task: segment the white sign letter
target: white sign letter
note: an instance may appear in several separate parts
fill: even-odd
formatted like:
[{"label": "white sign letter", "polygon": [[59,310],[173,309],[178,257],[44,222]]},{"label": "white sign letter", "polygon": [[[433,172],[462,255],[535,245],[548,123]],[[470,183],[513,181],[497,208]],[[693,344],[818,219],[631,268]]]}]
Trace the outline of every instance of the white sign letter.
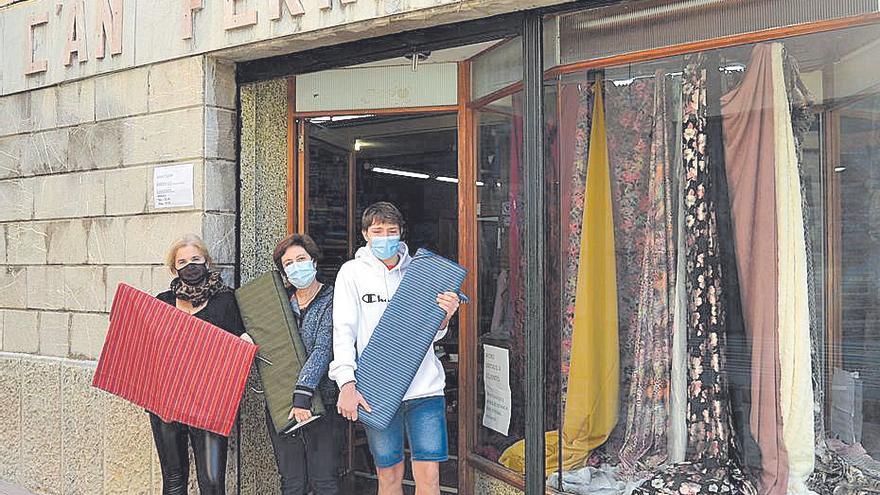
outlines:
[{"label": "white sign letter", "polygon": [[65,65],[69,67],[72,63],[72,56],[75,52],[80,63],[86,62],[88,57],[86,47],[85,13],[84,0],[76,0],[73,4],[73,9],[68,19],[68,25],[67,38],[64,50]]},{"label": "white sign letter", "polygon": [[35,45],[35,27],[48,23],[48,13],[44,12],[41,14],[34,14],[29,16],[28,21],[27,54],[27,58],[26,75],[31,75],[47,71],[48,63],[46,59],[36,60],[35,55],[36,46]]},{"label": "white sign letter", "polygon": [[182,38],[184,40],[193,38],[193,12],[201,10],[203,6],[203,0],[183,0]]},{"label": "white sign letter", "polygon": [[108,37],[110,40],[110,55],[117,55],[122,53],[123,15],[123,0],[98,0],[99,6],[96,17],[96,38],[95,57],[102,60],[105,56],[105,46]]},{"label": "white sign letter", "polygon": [[304,15],[305,11],[303,6],[301,0],[270,0],[270,11],[269,16],[270,20],[277,20],[281,18],[282,5],[281,5],[282,1],[286,5],[288,10],[293,17]]},{"label": "white sign letter", "polygon": [[257,13],[254,11],[238,13],[235,12],[235,6],[236,0],[225,0],[224,13],[224,19],[225,29],[228,30],[236,29],[257,24]]}]

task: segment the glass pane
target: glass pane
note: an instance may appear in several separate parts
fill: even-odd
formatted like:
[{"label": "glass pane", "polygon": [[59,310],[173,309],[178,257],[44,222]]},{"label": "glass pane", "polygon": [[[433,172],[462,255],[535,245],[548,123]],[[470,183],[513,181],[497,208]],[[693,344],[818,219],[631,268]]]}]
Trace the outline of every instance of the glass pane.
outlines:
[{"label": "glass pane", "polygon": [[320,138],[321,130],[316,124],[309,123],[308,170],[309,185],[308,194],[308,231],[322,251],[322,259],[319,266],[322,280],[333,281],[341,265],[351,257],[348,220],[349,199],[348,183],[350,154],[354,151],[347,147],[342,147],[345,143],[334,144]]},{"label": "glass pane", "polygon": [[478,113],[477,137],[478,153],[478,292],[479,297],[478,344],[477,421],[478,427],[476,453],[520,472],[524,472],[524,420],[525,416],[524,291],[523,277],[527,255],[523,252],[524,216],[522,169],[522,130],[521,93],[493,102]]},{"label": "glass pane", "polygon": [[521,38],[517,37],[510,40],[504,41],[480,54],[473,61],[472,71],[473,99],[479,99],[522,80],[523,69],[522,52],[522,43]]},{"label": "glass pane", "polygon": [[[568,74],[544,89],[548,119],[545,140],[551,152],[547,182],[559,181],[557,202],[549,185],[547,205],[549,260],[560,260],[547,276],[561,278],[557,297],[553,279],[546,282],[547,299],[559,298],[559,319],[547,318],[560,343],[558,433],[548,421],[548,455],[549,485],[575,494],[563,481],[583,479],[588,465],[593,479],[640,488],[639,494],[673,491],[708,493],[713,489],[830,493],[843,482],[840,467],[853,474],[846,482],[866,491],[873,463],[880,461],[880,345],[880,312],[880,217],[875,213],[880,182],[880,68],[877,45],[880,26],[872,25]],[[544,357],[555,360],[555,348],[547,346]]]}]

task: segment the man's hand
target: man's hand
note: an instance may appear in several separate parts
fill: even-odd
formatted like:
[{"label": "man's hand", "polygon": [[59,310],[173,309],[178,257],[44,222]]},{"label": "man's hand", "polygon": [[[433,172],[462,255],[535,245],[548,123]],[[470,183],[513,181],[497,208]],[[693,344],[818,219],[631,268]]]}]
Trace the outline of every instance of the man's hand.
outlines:
[{"label": "man's hand", "polygon": [[437,305],[446,312],[446,317],[441,325],[440,329],[446,328],[454,314],[456,313],[460,305],[460,300],[458,295],[453,292],[444,292],[437,295]]},{"label": "man's hand", "polygon": [[371,412],[371,408],[361,394],[357,390],[354,382],[348,382],[341,389],[337,404],[337,412],[343,417],[351,421],[357,421],[358,417],[358,407],[361,406],[366,412]]},{"label": "man's hand", "polygon": [[312,412],[308,409],[304,409],[295,407],[290,410],[288,419],[295,419],[299,423],[306,421],[312,417]]}]

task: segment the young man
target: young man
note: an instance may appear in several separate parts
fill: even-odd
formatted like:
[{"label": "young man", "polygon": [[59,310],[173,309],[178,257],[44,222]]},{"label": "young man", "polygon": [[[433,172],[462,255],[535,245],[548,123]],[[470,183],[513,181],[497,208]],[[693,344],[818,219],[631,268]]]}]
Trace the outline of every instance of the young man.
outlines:
[{"label": "young man", "polygon": [[[362,216],[362,233],[368,244],[358,250],[354,259],[344,264],[338,273],[334,295],[333,320],[333,342],[334,356],[329,369],[329,376],[338,384],[340,391],[337,408],[342,416],[352,421],[357,421],[359,406],[369,412],[371,408],[357,389],[355,378],[356,359],[366,346],[388,303],[396,291],[411,261],[407,246],[400,241],[405,225],[401,212],[391,203],[381,202],[367,207]],[[432,348],[428,350],[405,396],[404,401],[388,428],[384,430],[366,429],[379,480],[379,495],[401,495],[404,472],[404,431],[407,435],[412,453],[412,468],[418,495],[439,495],[439,463],[449,459],[444,397],[445,373]],[[459,307],[457,293],[438,293],[437,303],[446,313],[446,318],[438,330],[435,342],[446,334],[448,323]]]}]

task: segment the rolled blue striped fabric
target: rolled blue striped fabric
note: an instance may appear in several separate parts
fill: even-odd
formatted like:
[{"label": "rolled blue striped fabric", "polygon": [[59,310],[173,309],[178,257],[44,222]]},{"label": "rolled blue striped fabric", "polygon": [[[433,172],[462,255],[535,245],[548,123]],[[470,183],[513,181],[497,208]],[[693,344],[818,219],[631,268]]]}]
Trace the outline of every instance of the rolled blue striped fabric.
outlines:
[{"label": "rolled blue striped fabric", "polygon": [[452,292],[459,293],[467,272],[463,267],[426,249],[419,249],[413,258],[396,292],[390,301],[367,345],[359,357],[355,374],[358,389],[372,408],[371,414],[360,409],[358,416],[363,423],[371,428],[381,430],[386,428],[402,403],[403,399],[434,339],[445,317],[445,312],[436,304],[437,295],[442,292]]}]

